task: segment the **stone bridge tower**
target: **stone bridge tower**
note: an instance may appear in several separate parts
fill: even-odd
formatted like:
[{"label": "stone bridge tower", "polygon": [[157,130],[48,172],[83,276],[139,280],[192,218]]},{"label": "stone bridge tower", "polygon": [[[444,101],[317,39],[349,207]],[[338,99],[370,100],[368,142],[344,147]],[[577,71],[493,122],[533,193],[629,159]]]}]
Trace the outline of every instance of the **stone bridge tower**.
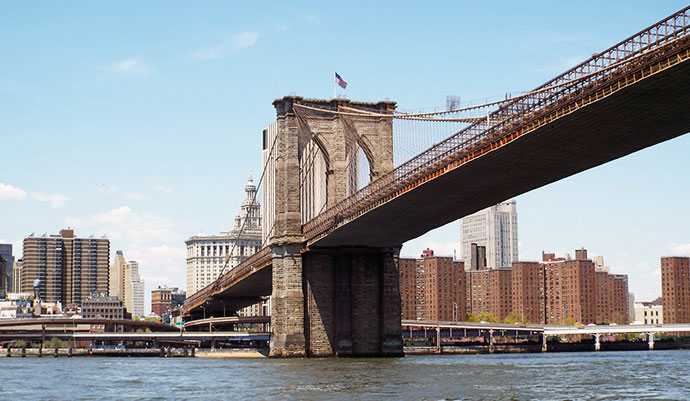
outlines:
[{"label": "stone bridge tower", "polygon": [[384,355],[402,355],[400,299],[397,262],[400,247],[383,249],[362,247],[330,248],[310,248],[302,230],[303,224],[357,191],[361,185],[358,178],[363,165],[368,165],[368,176],[373,180],[393,169],[393,136],[392,119],[381,114],[391,115],[395,109],[395,102],[361,103],[345,99],[307,100],[293,95],[274,101],[278,119],[264,132],[264,163],[266,170],[263,197],[264,206],[263,235],[272,252],[272,321],[271,356]]}]

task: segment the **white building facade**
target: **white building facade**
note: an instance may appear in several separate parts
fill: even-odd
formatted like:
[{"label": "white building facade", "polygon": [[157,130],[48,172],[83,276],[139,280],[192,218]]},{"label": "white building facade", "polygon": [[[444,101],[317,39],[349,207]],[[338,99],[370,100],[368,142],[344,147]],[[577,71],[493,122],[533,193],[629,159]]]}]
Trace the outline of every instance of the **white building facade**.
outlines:
[{"label": "white building facade", "polygon": [[121,301],[128,312],[132,314],[132,317],[144,317],[144,286],[145,284],[140,275],[138,262],[134,261],[126,262],[123,252],[118,250],[109,272],[109,295],[117,298]]},{"label": "white building facade", "polygon": [[141,278],[139,271],[139,266],[137,261],[131,261],[125,264],[124,274],[125,276],[125,298],[124,305],[128,312],[132,313],[132,317],[144,317],[144,282]]},{"label": "white building facade", "polygon": [[663,324],[663,305],[655,305],[649,302],[636,302],[634,305],[634,323],[639,324],[649,325],[656,324]]},{"label": "white building facade", "polygon": [[471,243],[486,247],[486,259],[487,267],[510,267],[514,261],[518,261],[518,226],[516,206],[516,200],[510,200],[482,210],[461,219],[461,234],[462,256],[467,270],[471,264]]},{"label": "white building facade", "polygon": [[233,230],[215,235],[208,235],[200,234],[193,236],[186,241],[187,249],[186,261],[187,265],[187,294],[191,295],[211,284],[223,271],[225,259],[229,258],[228,265],[225,269],[225,273],[246,259],[260,249],[262,243],[260,206],[258,200],[255,200],[257,190],[250,173],[248,182],[245,188],[245,198],[242,203],[241,211],[235,218],[235,224]]}]

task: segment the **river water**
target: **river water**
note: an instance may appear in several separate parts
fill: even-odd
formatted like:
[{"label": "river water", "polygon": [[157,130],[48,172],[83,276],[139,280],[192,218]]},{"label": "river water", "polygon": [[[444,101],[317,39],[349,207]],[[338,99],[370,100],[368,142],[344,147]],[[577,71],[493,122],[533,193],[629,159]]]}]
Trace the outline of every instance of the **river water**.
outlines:
[{"label": "river water", "polygon": [[580,400],[656,399],[681,400],[690,398],[690,351],[677,350],[673,351],[608,352],[487,355],[414,356],[391,359],[226,359],[174,358],[0,358],[0,400],[239,400],[248,399],[271,400],[379,399],[428,400],[533,400]]}]

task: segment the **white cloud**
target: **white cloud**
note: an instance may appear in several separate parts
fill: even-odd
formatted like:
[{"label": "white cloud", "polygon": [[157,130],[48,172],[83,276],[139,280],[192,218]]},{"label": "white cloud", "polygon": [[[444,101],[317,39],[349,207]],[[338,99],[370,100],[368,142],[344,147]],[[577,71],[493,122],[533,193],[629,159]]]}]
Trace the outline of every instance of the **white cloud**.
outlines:
[{"label": "white cloud", "polygon": [[26,192],[19,188],[11,186],[11,185],[0,182],[0,200],[23,200],[26,196]]},{"label": "white cloud", "polygon": [[137,213],[127,206],[122,206],[103,213],[99,213],[84,217],[66,217],[65,223],[78,229],[85,228],[95,229],[98,235],[107,234],[109,238],[116,240],[126,240],[135,243],[155,244],[167,241],[177,241],[181,238],[171,230],[175,225],[166,218],[147,212]]},{"label": "white cloud", "polygon": [[111,63],[108,69],[110,71],[122,74],[140,76],[151,74],[151,70],[147,64],[139,58],[137,57],[135,58],[130,58],[118,61]]},{"label": "white cloud", "polygon": [[143,198],[143,196],[137,192],[128,192],[124,194],[125,198],[129,199],[130,200],[142,200]]},{"label": "white cloud", "polygon": [[140,273],[147,283],[158,283],[158,285],[170,285],[182,287],[182,283],[176,282],[180,279],[174,276],[180,276],[184,277],[186,265],[184,243],[177,247],[166,245],[162,245],[139,248],[134,248],[125,255],[128,259],[133,259],[138,261],[141,267]]},{"label": "white cloud", "polygon": [[36,200],[40,202],[45,202],[49,203],[52,208],[60,207],[64,205],[68,199],[67,197],[61,194],[57,193],[43,193],[37,192],[39,193],[32,193],[32,197]]},{"label": "white cloud", "polygon": [[150,291],[160,285],[174,286],[185,289],[186,283],[186,247],[181,236],[174,231],[177,226],[174,222],[164,217],[148,212],[139,212],[126,205],[100,213],[96,213],[86,216],[75,216],[66,218],[63,223],[78,230],[89,230],[98,236],[106,234],[111,241],[111,252],[113,256],[116,250],[122,250],[126,260],[136,260],[139,264],[140,274],[145,282],[145,311],[150,311]]},{"label": "white cloud", "polygon": [[668,247],[675,255],[680,255],[685,256],[690,255],[690,243],[685,243],[687,244],[672,244],[672,245]]},{"label": "white cloud", "polygon": [[157,191],[167,193],[171,193],[172,191],[172,189],[168,187],[161,185],[157,185],[153,188]]},{"label": "white cloud", "polygon": [[229,36],[229,37],[219,43],[200,50],[194,53],[193,57],[197,59],[203,59],[201,60],[222,58],[236,51],[253,46],[256,42],[259,36],[258,32],[244,32]]}]

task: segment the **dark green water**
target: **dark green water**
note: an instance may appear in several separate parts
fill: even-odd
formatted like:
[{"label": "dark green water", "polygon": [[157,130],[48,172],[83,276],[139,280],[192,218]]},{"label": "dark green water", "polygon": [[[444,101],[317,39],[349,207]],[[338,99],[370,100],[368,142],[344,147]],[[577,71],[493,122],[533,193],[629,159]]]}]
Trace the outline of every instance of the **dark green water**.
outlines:
[{"label": "dark green water", "polygon": [[637,352],[563,353],[518,355],[434,356],[419,356],[394,359],[258,359],[140,358],[1,358],[0,400],[240,400],[247,399],[270,400],[378,399],[427,400],[493,400],[498,399],[521,400],[581,400],[657,399],[680,400],[690,399],[690,351],[643,351]]}]

